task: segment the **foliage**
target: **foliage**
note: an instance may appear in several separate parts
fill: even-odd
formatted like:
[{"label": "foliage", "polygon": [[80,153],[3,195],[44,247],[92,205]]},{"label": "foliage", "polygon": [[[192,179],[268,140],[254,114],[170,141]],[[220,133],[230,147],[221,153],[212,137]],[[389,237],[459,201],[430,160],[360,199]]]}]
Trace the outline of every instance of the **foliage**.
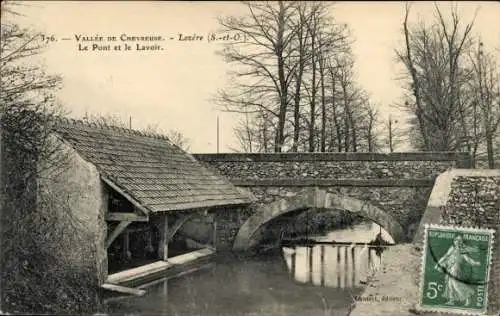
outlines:
[{"label": "foliage", "polygon": [[[64,260],[66,254],[61,252],[76,244],[86,245],[82,240],[74,240],[82,226],[73,215],[69,203],[56,206],[52,200],[55,196],[49,192],[42,192],[45,188],[39,185],[42,175],[48,177],[57,177],[56,171],[60,171],[66,167],[68,162],[66,152],[59,150],[54,150],[54,146],[44,145],[50,143],[45,121],[39,113],[27,110],[15,112],[10,109],[2,117],[3,148],[2,157],[3,166],[6,171],[3,176],[2,239],[2,292],[5,309],[12,312],[33,313],[41,312],[52,313],[89,312],[97,306],[96,293],[98,286],[95,278],[96,272],[92,270],[92,265],[77,268]],[[49,163],[43,163],[45,158]]]},{"label": "foliage", "polygon": [[70,206],[66,205],[62,213],[55,212],[53,206],[41,199],[38,182],[42,174],[51,177],[57,177],[56,170],[61,170],[67,162],[67,154],[54,142],[49,139],[54,117],[63,114],[61,108],[55,104],[55,90],[60,86],[60,77],[46,74],[43,65],[35,62],[38,54],[43,50],[43,44],[37,33],[24,29],[9,21],[7,13],[16,14],[12,8],[2,2],[2,17],[0,49],[0,75],[2,88],[0,94],[1,185],[2,206],[1,219],[1,293],[2,309],[13,313],[62,313],[87,312],[96,306],[96,295],[95,273],[84,268],[76,270],[71,266],[62,264],[59,244],[66,236],[74,233]]}]

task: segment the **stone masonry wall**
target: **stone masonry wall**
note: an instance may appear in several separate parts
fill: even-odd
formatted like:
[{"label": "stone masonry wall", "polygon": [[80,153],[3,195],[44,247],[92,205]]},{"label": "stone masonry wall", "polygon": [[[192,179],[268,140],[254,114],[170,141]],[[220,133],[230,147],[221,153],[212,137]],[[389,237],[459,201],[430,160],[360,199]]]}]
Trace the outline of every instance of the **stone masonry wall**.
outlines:
[{"label": "stone masonry wall", "polygon": [[448,161],[338,161],[305,161],[301,162],[297,161],[291,162],[244,161],[240,162],[228,161],[214,161],[209,164],[219,170],[221,174],[231,179],[250,180],[291,178],[296,180],[309,179],[425,179],[431,179],[455,164]]},{"label": "stone masonry wall", "polygon": [[243,206],[239,207],[230,207],[218,208],[216,212],[217,224],[217,235],[216,247],[218,252],[222,252],[231,251],[233,244],[234,240],[239,229],[248,218],[252,215],[255,210],[253,206],[244,207]]},{"label": "stone masonry wall", "polygon": [[64,145],[64,166],[59,167],[56,174],[50,171],[39,179],[40,192],[40,200],[50,204],[46,209],[58,214],[60,227],[52,229],[57,230],[62,234],[58,238],[58,249],[62,250],[59,255],[61,266],[70,267],[74,269],[84,269],[91,270],[97,277],[99,283],[103,283],[107,276],[107,253],[104,245],[107,234],[107,228],[105,220],[105,214],[107,206],[107,201],[105,189],[102,184],[97,169],[91,164],[83,159],[70,147]]},{"label": "stone masonry wall", "polygon": [[451,191],[445,208],[442,215],[443,221],[463,226],[479,227],[487,225],[493,225],[489,228],[494,228],[495,224],[500,224],[500,177],[459,176],[454,179],[451,185]]},{"label": "stone masonry wall", "polygon": [[497,172],[497,176],[487,176],[487,170],[485,175],[481,176],[459,176],[453,179],[447,203],[442,212],[440,223],[470,227],[490,228],[495,230],[495,236],[491,270],[490,269],[489,298],[489,306],[488,310],[493,313],[500,311],[500,243],[499,239],[500,233],[500,172]]},{"label": "stone masonry wall", "polygon": [[[317,186],[328,191],[368,201],[394,216],[408,232],[408,238],[412,236],[424,211],[434,180],[439,174],[451,168],[467,166],[468,160],[466,154],[448,153],[402,153],[384,154],[362,153],[282,153],[280,154],[194,154],[193,156],[215,172],[228,178],[234,185],[251,191],[256,198],[258,204],[267,204],[281,198],[293,196],[306,187]],[[225,236],[231,236],[237,230],[230,220],[226,223],[231,227]]]},{"label": "stone masonry wall", "polygon": [[460,168],[467,167],[468,161],[467,155],[463,153],[400,153],[384,154],[362,153],[284,153],[280,154],[193,154],[195,158],[218,171],[222,175],[234,180],[285,179],[303,180],[308,179],[432,179],[440,173],[449,168]]},{"label": "stone masonry wall", "polygon": [[[338,194],[342,196],[352,197],[369,202],[373,205],[378,207],[388,213],[398,221],[408,233],[407,238],[412,238],[422,214],[425,210],[426,202],[431,192],[431,188],[425,187],[403,187],[399,188],[391,187],[321,187],[328,192]],[[260,204],[267,204],[282,198],[290,197],[296,194],[306,187],[301,187],[295,186],[293,187],[253,187],[249,188],[259,201]]]}]

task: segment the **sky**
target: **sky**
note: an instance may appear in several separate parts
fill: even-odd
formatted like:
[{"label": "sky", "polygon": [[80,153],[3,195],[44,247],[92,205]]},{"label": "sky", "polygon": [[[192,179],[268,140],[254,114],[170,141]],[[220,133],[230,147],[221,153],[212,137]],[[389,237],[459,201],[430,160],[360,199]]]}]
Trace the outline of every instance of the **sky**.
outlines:
[{"label": "sky", "polygon": [[[139,128],[154,125],[163,130],[178,130],[190,140],[190,152],[217,152],[217,116],[220,123],[220,152],[229,152],[238,144],[232,132],[238,118],[237,114],[224,112],[211,102],[217,91],[224,88],[228,82],[227,71],[231,68],[216,52],[222,44],[205,41],[178,41],[181,33],[183,37],[197,35],[205,37],[218,29],[217,16],[246,14],[246,8],[238,2],[207,2],[103,1],[95,2],[38,1],[22,3],[17,11],[23,15],[15,18],[19,24],[42,32],[50,42],[42,56],[48,72],[62,75],[63,85],[57,97],[73,117],[82,117],[85,113],[120,116],[125,122],[132,118],[132,128]],[[379,107],[384,119],[390,114],[398,116],[390,106],[401,96],[402,90],[397,80],[400,69],[395,60],[394,48],[401,47],[403,38],[401,31],[405,2],[378,2],[345,1],[334,4],[332,15],[338,23],[347,23],[356,41],[353,46],[359,83]],[[470,21],[476,13],[475,33],[480,34],[485,46],[500,49],[500,35],[497,24],[500,19],[500,4],[495,2],[464,1],[456,3],[464,22]],[[120,41],[121,35],[132,36],[162,36],[166,41],[159,42],[164,50],[136,50],[135,43]],[[433,16],[433,2],[415,2],[412,6],[410,23],[419,19],[428,20]],[[78,36],[103,37],[105,41],[90,43],[76,40]],[[92,50],[92,43],[102,46],[111,45],[109,50]],[[448,12],[451,2],[437,2],[444,12]],[[123,43],[129,43],[131,50],[123,51]],[[107,36],[115,36],[117,41],[107,42]],[[122,46],[120,51],[113,50],[114,46]]]}]

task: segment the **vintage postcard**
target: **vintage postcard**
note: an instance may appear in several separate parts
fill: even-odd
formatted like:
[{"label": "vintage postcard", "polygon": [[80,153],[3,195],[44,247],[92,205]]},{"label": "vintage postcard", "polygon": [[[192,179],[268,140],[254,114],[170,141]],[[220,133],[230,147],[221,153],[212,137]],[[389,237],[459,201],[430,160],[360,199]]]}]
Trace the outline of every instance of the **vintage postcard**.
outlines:
[{"label": "vintage postcard", "polygon": [[425,239],[423,251],[419,304],[419,309],[427,311],[442,311],[462,314],[477,315],[485,314],[488,302],[488,287],[494,237],[494,231],[489,229],[479,229],[451,226],[427,225],[425,231]]},{"label": "vintage postcard", "polygon": [[500,301],[486,295],[500,280],[495,277],[499,261],[492,231],[456,227],[428,226],[422,271],[416,237],[423,236],[424,224],[463,220],[463,226],[498,227],[500,190],[500,41],[498,34],[499,2],[294,1],[1,1],[0,73],[0,314],[226,316],[360,316],[411,315],[418,300],[423,310],[479,314],[500,306]]}]

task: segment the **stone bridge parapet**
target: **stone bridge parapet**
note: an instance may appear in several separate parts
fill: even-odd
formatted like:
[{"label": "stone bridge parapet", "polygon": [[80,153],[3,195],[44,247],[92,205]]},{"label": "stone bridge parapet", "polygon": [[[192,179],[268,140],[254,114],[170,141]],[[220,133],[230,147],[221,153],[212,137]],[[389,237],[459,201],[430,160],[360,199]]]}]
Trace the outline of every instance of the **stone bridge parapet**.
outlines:
[{"label": "stone bridge parapet", "polygon": [[312,187],[318,188],[325,192],[367,202],[385,212],[399,223],[407,235],[406,240],[412,239],[425,208],[436,177],[447,170],[454,168],[469,168],[470,158],[467,153],[445,152],[414,152],[412,153],[249,153],[209,154],[193,154],[194,157],[219,174],[226,177],[237,187],[251,191],[256,198],[258,205],[272,204],[282,199],[289,199]]},{"label": "stone bridge parapet", "polygon": [[373,153],[272,153],[254,154],[250,153],[218,154],[193,154],[196,159],[214,168],[221,174],[232,180],[236,186],[245,186],[318,185],[360,186],[365,185],[404,186],[427,185],[440,173],[450,168],[465,168],[469,166],[469,157],[467,153],[444,152],[419,153],[393,153],[389,154]]}]

